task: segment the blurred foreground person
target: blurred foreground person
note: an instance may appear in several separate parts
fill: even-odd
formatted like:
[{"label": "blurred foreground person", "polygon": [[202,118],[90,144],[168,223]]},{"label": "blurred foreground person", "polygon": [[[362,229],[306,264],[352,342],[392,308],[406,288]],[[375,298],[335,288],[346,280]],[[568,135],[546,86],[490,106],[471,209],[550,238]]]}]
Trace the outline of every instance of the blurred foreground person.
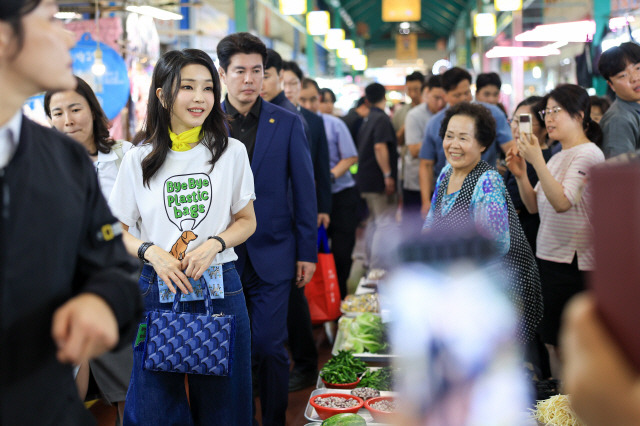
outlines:
[{"label": "blurred foreground person", "polygon": [[481,159],[482,152],[491,148],[495,135],[495,122],[488,109],[481,105],[463,102],[447,110],[440,129],[445,154],[448,164],[443,169],[437,181],[434,195],[424,228],[430,232],[439,233],[449,233],[465,229],[473,229],[496,243],[498,254],[502,261],[504,274],[509,286],[509,294],[520,315],[519,340],[524,343],[530,341],[542,316],[542,303],[539,275],[535,260],[522,230],[512,203],[502,179],[498,172]]},{"label": "blurred foreground person", "polygon": [[76,84],[71,68],[70,48],[74,45],[73,37],[54,16],[59,10],[54,0],[3,0],[0,4],[0,92],[3,98],[0,108],[0,241],[5,249],[0,252],[0,384],[2,391],[0,406],[0,425],[83,425],[95,422],[80,400],[73,379],[71,364],[79,364],[130,341],[141,311],[140,297],[130,274],[135,269],[125,251],[118,221],[110,212],[100,190],[95,172],[84,148],[71,139],[53,130],[43,128],[22,116],[20,109],[27,98],[39,92],[52,89],[73,90]]},{"label": "blurred foreground person", "polygon": [[394,391],[398,392],[396,418],[386,423],[402,426],[468,426],[472,425],[517,426],[531,425],[527,408],[533,400],[529,381],[523,369],[520,347],[516,339],[518,315],[492,270],[501,266],[488,260],[495,260],[496,248],[492,241],[479,236],[476,231],[466,231],[436,235],[429,235],[421,239],[411,238],[399,250],[401,262],[378,289],[390,307],[389,337],[394,355],[393,364]]}]

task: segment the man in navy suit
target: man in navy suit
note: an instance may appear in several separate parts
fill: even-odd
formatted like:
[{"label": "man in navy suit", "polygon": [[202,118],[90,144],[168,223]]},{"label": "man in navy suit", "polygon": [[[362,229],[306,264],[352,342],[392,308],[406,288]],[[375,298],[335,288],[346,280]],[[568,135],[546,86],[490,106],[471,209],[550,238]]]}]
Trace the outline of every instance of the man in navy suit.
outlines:
[{"label": "man in navy suit", "polygon": [[288,356],[284,346],[287,337],[286,324],[290,286],[293,280],[300,287],[306,285],[314,273],[317,260],[317,211],[312,163],[301,122],[297,116],[260,98],[264,67],[267,54],[265,45],[256,37],[248,33],[235,33],[224,38],[217,46],[217,53],[220,64],[220,75],[227,88],[228,93],[222,107],[231,117],[231,136],[245,143],[254,175],[256,198],[254,205],[257,222],[256,232],[246,243],[236,248],[238,256],[237,267],[240,274],[251,322],[252,344],[252,360],[260,393],[263,425],[284,425],[288,396]]},{"label": "man in navy suit", "polygon": [[[323,119],[316,114],[300,106],[299,99],[303,74],[296,62],[292,61],[283,61],[282,70],[285,96],[297,109],[308,125],[308,131],[307,136],[310,143],[311,155],[314,171],[318,209],[318,226],[324,225],[325,229],[329,227],[331,207],[332,202],[328,144]],[[313,336],[312,325],[307,301],[303,290],[292,286],[290,298],[288,321],[289,347],[294,365],[291,371],[289,383],[289,391],[296,391],[312,385],[317,381],[317,375],[318,355]]]}]

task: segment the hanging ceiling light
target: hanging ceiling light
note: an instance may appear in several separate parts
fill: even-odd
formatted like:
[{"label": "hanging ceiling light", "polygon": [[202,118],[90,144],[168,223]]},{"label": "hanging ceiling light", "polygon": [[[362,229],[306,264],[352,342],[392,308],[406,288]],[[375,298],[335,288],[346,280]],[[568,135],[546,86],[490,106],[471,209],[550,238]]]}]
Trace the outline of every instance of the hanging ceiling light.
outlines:
[{"label": "hanging ceiling light", "polygon": [[330,28],[330,15],[328,11],[311,11],[306,16],[306,21],[307,31],[310,35],[315,36],[326,35]]},{"label": "hanging ceiling light", "polygon": [[126,7],[127,11],[143,15],[149,16],[156,19],[161,20],[182,20],[184,15],[177,13],[172,12],[162,9],[146,5],[138,6],[131,5]]},{"label": "hanging ceiling light", "polygon": [[552,24],[537,25],[534,29],[522,33],[515,36],[515,41],[529,41],[552,42],[556,41],[579,42],[585,42],[592,39],[596,31],[596,26],[595,21],[586,20],[580,21]]},{"label": "hanging ceiling light", "polygon": [[325,46],[329,49],[337,49],[341,41],[345,40],[345,31],[342,29],[336,28],[332,28],[327,31],[325,38]]},{"label": "hanging ceiling light", "polygon": [[476,37],[495,36],[497,28],[496,22],[496,18],[495,14],[491,13],[479,13],[474,16],[474,34]]},{"label": "hanging ceiling light", "polygon": [[102,51],[100,47],[100,43],[98,40],[96,43],[97,47],[94,53],[94,62],[91,68],[92,73],[97,76],[101,76],[105,74],[106,70],[106,67],[103,61],[103,55]]},{"label": "hanging ceiling light", "polygon": [[516,11],[522,9],[522,0],[494,0],[494,6],[497,11]]},{"label": "hanging ceiling light", "polygon": [[96,49],[94,53],[94,62],[91,67],[91,70],[93,74],[99,77],[103,76],[106,71],[106,67],[103,60],[103,55],[102,51],[100,47],[100,12],[98,2],[97,0],[95,2],[95,21],[97,38],[96,43]]},{"label": "hanging ceiling light", "polygon": [[368,57],[365,55],[361,55],[363,56],[358,57],[353,66],[354,70],[359,71],[363,71],[367,69],[368,65]]},{"label": "hanging ceiling light", "polygon": [[83,18],[81,17],[83,16],[78,13],[74,12],[70,12],[66,11],[68,12],[57,12],[54,16],[55,18],[66,21],[69,20],[77,20]]},{"label": "hanging ceiling light", "polygon": [[337,56],[342,59],[344,59],[350,56],[355,48],[355,42],[352,40],[348,39],[340,42],[340,43],[337,50]]},{"label": "hanging ceiling light", "polygon": [[358,48],[353,48],[349,56],[347,56],[346,61],[348,65],[352,65],[352,66],[356,64],[359,57],[363,56],[363,52],[362,49]]},{"label": "hanging ceiling light", "polygon": [[307,12],[307,0],[279,0],[279,9],[281,14],[286,15],[301,15]]}]

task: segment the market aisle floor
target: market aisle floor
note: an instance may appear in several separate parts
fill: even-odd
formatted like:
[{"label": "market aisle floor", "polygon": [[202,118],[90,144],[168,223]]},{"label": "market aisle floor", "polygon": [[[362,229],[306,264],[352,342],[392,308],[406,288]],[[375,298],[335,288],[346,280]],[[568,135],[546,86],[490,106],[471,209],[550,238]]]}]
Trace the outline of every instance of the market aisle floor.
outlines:
[{"label": "market aisle floor", "polygon": [[[289,404],[287,412],[287,421],[286,426],[302,426],[308,423],[304,416],[304,412],[311,392],[315,389],[315,385],[310,387],[296,392],[289,393]],[[99,426],[114,426],[116,419],[116,409],[99,401],[92,406],[90,410],[96,418]],[[319,369],[324,365],[331,356],[331,345],[324,331],[324,327],[314,327],[314,337],[319,355]],[[257,408],[259,412],[259,402]]]}]

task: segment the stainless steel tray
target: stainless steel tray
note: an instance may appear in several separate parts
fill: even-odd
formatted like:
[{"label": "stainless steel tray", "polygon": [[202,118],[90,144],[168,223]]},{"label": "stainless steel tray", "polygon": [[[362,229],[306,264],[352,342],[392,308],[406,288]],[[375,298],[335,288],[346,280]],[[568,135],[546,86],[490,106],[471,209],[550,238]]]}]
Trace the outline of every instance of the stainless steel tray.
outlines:
[{"label": "stainless steel tray", "polygon": [[[388,424],[382,423],[375,423],[369,411],[364,407],[356,413],[364,418],[368,425],[373,426],[385,426]],[[305,413],[305,418],[313,422],[322,422],[322,421],[311,404],[308,401]],[[350,394],[350,390],[334,389],[329,389],[324,388],[320,389],[317,389],[312,392],[309,399],[317,395],[332,393]],[[396,392],[386,391],[381,391],[381,396],[396,396]]]}]

